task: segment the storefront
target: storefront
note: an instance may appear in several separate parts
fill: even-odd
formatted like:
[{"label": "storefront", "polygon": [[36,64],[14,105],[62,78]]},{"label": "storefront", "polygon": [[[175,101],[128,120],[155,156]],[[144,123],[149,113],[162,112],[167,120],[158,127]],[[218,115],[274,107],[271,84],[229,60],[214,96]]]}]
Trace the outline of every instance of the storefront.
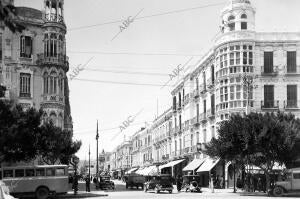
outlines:
[{"label": "storefront", "polygon": [[184,175],[196,175],[196,170],[204,163],[205,159],[194,159],[194,160],[190,162],[187,166],[183,168],[183,171]]},{"label": "storefront", "polygon": [[161,165],[159,168],[159,169],[161,172],[161,174],[168,174],[173,175],[171,176],[175,178],[179,175],[183,176],[183,172],[182,171],[184,167],[185,167],[187,163],[186,159],[181,159],[179,160],[175,160],[168,163],[164,165]]}]

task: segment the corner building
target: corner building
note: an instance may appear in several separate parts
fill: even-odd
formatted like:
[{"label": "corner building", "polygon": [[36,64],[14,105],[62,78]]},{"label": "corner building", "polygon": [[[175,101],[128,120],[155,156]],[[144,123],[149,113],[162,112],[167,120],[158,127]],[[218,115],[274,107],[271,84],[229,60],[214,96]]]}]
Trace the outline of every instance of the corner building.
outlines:
[{"label": "corner building", "polygon": [[[37,109],[43,109],[45,113],[43,117],[44,121],[48,120],[52,120],[55,125],[64,129],[73,130],[72,121],[70,109],[68,80],[66,75],[69,69],[68,57],[66,55],[66,41],[65,37],[67,30],[64,18],[64,0],[42,0],[44,9],[42,11],[26,7],[17,7],[18,19],[16,20],[27,28],[20,33],[13,33],[1,23],[0,28],[0,84],[6,87],[5,99],[10,99],[23,106],[24,108],[33,107]],[[9,3],[14,4],[13,0]]]},{"label": "corner building", "polygon": [[[186,170],[184,167],[183,172],[192,172],[203,177],[205,182],[211,174],[224,178],[227,186],[233,186],[233,180],[230,174],[233,166],[229,163],[223,163],[218,160],[213,160],[201,153],[190,150],[200,144],[209,142],[212,138],[217,136],[218,122],[228,119],[232,113],[265,112],[281,111],[294,113],[299,118],[300,104],[299,98],[300,76],[300,32],[255,32],[255,10],[249,0],[231,0],[229,5],[221,11],[221,31],[215,40],[214,45],[195,67],[188,72],[177,84],[172,93],[173,114],[172,118],[173,122],[172,146],[173,151],[178,157],[185,156],[189,163],[195,159],[207,161],[198,161],[198,165]],[[206,168],[202,170],[203,164]]]}]

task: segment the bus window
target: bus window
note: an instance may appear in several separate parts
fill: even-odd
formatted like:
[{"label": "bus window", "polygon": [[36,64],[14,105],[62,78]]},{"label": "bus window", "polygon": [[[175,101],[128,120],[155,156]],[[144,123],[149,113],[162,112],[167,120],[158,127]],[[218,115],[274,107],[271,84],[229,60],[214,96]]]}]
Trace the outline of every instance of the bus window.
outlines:
[{"label": "bus window", "polygon": [[56,176],[65,176],[65,169],[63,168],[56,168]]},{"label": "bus window", "polygon": [[22,169],[16,169],[15,172],[15,177],[24,177],[24,170]]},{"label": "bus window", "polygon": [[55,176],[55,169],[53,168],[47,168],[46,171],[46,176]]},{"label": "bus window", "polygon": [[34,176],[34,169],[26,169],[25,172],[27,177],[30,177]]},{"label": "bus window", "polygon": [[3,178],[6,178],[13,177],[13,170],[4,170],[3,173]]},{"label": "bus window", "polygon": [[0,181],[2,178],[2,171],[0,171]]},{"label": "bus window", "polygon": [[38,169],[36,169],[36,176],[45,176],[45,170],[42,168]]}]

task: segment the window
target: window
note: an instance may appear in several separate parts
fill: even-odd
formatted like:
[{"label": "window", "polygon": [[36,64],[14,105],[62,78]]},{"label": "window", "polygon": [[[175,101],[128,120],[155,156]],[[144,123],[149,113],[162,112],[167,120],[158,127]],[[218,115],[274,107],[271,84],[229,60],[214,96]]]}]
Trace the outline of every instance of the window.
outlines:
[{"label": "window", "polygon": [[230,86],[230,100],[234,100],[234,86]]},{"label": "window", "polygon": [[63,168],[56,168],[56,176],[64,176],[65,174],[65,169]]},{"label": "window", "polygon": [[241,19],[247,19],[247,15],[246,14],[242,14],[241,17]]},{"label": "window", "polygon": [[241,30],[247,30],[247,22],[241,22]]},{"label": "window", "polygon": [[274,106],[274,85],[264,85],[264,108],[273,108]]},{"label": "window", "polygon": [[26,169],[25,172],[26,176],[29,177],[35,176],[34,169]]},{"label": "window", "polygon": [[300,173],[294,173],[293,176],[294,179],[300,179]]},{"label": "window", "polygon": [[264,52],[264,73],[273,73],[273,52]]},{"label": "window", "polygon": [[236,18],[232,15],[231,14],[228,18],[228,21],[234,20]]},{"label": "window", "polygon": [[36,169],[36,176],[45,176],[45,169],[41,168],[40,169]]},{"label": "window", "polygon": [[8,178],[13,177],[13,170],[4,170],[3,173],[3,178]]},{"label": "window", "polygon": [[21,36],[20,39],[20,57],[31,58],[32,52],[32,38],[28,36]]},{"label": "window", "polygon": [[253,64],[253,52],[249,52],[249,57],[248,64],[251,65]]},{"label": "window", "polygon": [[235,29],[235,23],[230,23],[229,25],[228,23],[229,29],[230,31],[234,31]]},{"label": "window", "polygon": [[207,139],[206,130],[205,128],[203,131],[203,142],[206,143]]},{"label": "window", "polygon": [[234,53],[230,53],[230,65],[234,65]]},{"label": "window", "polygon": [[16,169],[15,172],[15,177],[24,177],[25,173],[24,175],[24,170],[22,169]]},{"label": "window", "polygon": [[240,52],[236,52],[235,54],[236,58],[236,65],[239,65],[240,63]]},{"label": "window", "polygon": [[211,128],[212,138],[215,138],[215,127],[213,125]]},{"label": "window", "polygon": [[[2,35],[0,33],[0,62],[2,59]],[[1,74],[0,73],[0,75],[1,75]]]},{"label": "window", "polygon": [[206,113],[206,100],[203,101],[203,105],[204,111],[202,112]]},{"label": "window", "polygon": [[44,94],[48,94],[48,77],[49,79],[48,74],[46,71],[43,76],[44,82]]},{"label": "window", "polygon": [[287,85],[287,104],[286,104],[288,108],[296,108],[297,106],[297,85]]},{"label": "window", "polygon": [[241,87],[242,86],[238,85],[236,87],[236,99],[240,99],[241,97]]},{"label": "window", "polygon": [[20,97],[31,97],[31,91],[30,93],[31,84],[30,86],[31,79],[31,75],[26,73],[20,73]]},{"label": "window", "polygon": [[296,71],[296,51],[288,51],[287,54],[287,72],[290,73],[295,73]]},{"label": "window", "polygon": [[246,65],[247,63],[247,61],[248,57],[247,52],[243,52],[243,64]]}]

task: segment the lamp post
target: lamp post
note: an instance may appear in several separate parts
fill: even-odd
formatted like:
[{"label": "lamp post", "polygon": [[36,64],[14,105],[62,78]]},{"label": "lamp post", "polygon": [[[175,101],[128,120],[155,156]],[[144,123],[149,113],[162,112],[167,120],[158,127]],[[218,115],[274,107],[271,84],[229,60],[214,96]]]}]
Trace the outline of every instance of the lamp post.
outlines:
[{"label": "lamp post", "polygon": [[98,161],[98,141],[99,137],[98,128],[98,121],[97,119],[97,123],[96,138],[96,176],[98,177],[99,168]]},{"label": "lamp post", "polygon": [[236,193],[236,162],[234,159],[232,162],[233,166],[233,170],[234,174],[233,172],[234,182],[234,188],[233,192]]},{"label": "lamp post", "polygon": [[88,169],[89,175],[88,174],[89,177],[89,181],[91,179],[90,172],[90,144],[89,146],[89,171]]}]

